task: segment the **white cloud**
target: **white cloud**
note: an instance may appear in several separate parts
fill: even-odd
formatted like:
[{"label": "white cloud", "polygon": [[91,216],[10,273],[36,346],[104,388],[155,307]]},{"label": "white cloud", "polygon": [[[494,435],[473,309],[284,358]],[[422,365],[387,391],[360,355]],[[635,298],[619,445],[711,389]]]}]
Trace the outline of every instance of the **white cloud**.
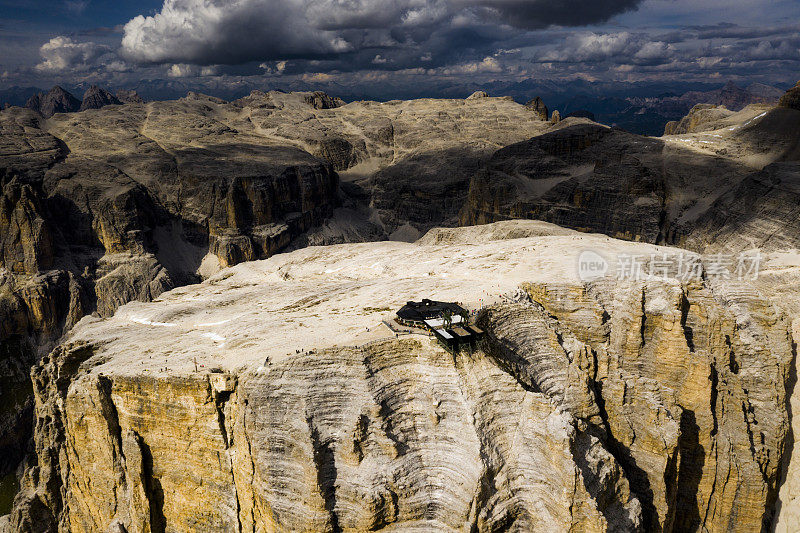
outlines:
[{"label": "white cloud", "polygon": [[196,66],[187,64],[174,64],[167,70],[167,75],[170,77],[177,78],[192,77],[197,75],[199,70]]},{"label": "white cloud", "polygon": [[202,67],[196,65],[186,64],[175,64],[171,65],[167,72],[167,76],[175,78],[183,78],[203,76],[216,76],[219,72],[219,67],[215,65]]},{"label": "white cloud", "polygon": [[668,60],[674,55],[675,49],[672,45],[662,41],[651,41],[648,36],[640,34],[633,34],[628,32],[606,33],[585,32],[573,35],[568,38],[564,46],[547,52],[542,55],[540,60],[544,62],[591,62],[614,61],[620,63],[632,62],[637,63],[656,63]]},{"label": "white cloud", "polygon": [[102,57],[111,52],[110,47],[92,42],[76,42],[69,37],[59,36],[52,39],[40,47],[40,54],[43,60],[34,68],[39,71],[54,73],[70,71],[84,71],[96,67]]},{"label": "white cloud", "polygon": [[235,64],[255,60],[283,59],[294,56],[309,56],[348,51],[349,44],[334,32],[316,30],[305,14],[312,0],[240,0],[233,2],[218,0],[166,0],[160,12],[152,16],[137,16],[125,25],[121,53],[135,61],[157,63],[169,62],[206,64],[213,63]]},{"label": "white cloud", "polygon": [[634,54],[634,58],[646,61],[652,61],[666,59],[670,58],[673,54],[674,50],[673,46],[662,41],[653,41],[644,43],[638,51]]},{"label": "white cloud", "polygon": [[274,62],[264,62],[259,64],[259,68],[265,71],[266,74],[275,74],[280,75],[284,73],[288,64],[288,61],[276,61]]},{"label": "white cloud", "polygon": [[441,69],[437,71],[444,75],[474,74],[483,73],[498,73],[503,71],[503,68],[496,58],[492,57],[485,57],[482,61],[465,63]]}]

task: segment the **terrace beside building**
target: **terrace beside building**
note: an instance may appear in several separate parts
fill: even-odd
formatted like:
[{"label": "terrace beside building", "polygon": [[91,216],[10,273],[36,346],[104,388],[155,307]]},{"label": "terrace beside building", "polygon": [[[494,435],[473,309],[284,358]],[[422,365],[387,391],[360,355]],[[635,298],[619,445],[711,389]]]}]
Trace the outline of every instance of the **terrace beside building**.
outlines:
[{"label": "terrace beside building", "polygon": [[439,342],[449,351],[454,352],[464,348],[474,348],[478,340],[482,337],[484,332],[476,326],[469,323],[469,312],[456,303],[435,301],[428,299],[424,299],[420,302],[409,301],[396,313],[398,322],[407,326],[430,330]]}]

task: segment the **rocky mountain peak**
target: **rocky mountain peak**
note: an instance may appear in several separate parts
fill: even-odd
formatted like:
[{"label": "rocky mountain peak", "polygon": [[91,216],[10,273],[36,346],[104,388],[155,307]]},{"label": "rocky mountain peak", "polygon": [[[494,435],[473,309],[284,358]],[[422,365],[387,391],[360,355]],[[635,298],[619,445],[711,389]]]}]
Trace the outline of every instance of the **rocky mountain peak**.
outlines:
[{"label": "rocky mountain peak", "polygon": [[322,91],[316,91],[304,97],[305,102],[316,109],[334,109],[340,107],[346,103],[339,97],[332,97]]},{"label": "rocky mountain peak", "polygon": [[526,103],[525,107],[530,109],[536,113],[542,121],[547,121],[549,116],[549,111],[547,107],[541,98],[538,96]]},{"label": "rocky mountain peak", "polygon": [[98,109],[108,105],[121,105],[122,103],[119,99],[108,91],[96,85],[92,85],[85,93],[80,108],[80,112],[89,109]]},{"label": "rocky mountain peak", "polygon": [[780,99],[778,104],[780,107],[784,107],[793,109],[800,110],[800,80],[799,82],[792,88],[787,91]]},{"label": "rocky mountain peak", "polygon": [[490,96],[487,92],[479,90],[480,91],[476,91],[470,95],[467,99],[467,100],[471,100],[484,98],[488,98]]},{"label": "rocky mountain peak", "polygon": [[25,107],[31,109],[40,113],[43,117],[48,118],[57,113],[61,113],[78,111],[81,106],[81,102],[66,90],[59,86],[55,86],[46,93],[38,93],[27,100]]},{"label": "rocky mountain peak", "polygon": [[136,90],[118,90],[115,95],[118,100],[123,103],[143,103],[144,101],[141,97]]}]

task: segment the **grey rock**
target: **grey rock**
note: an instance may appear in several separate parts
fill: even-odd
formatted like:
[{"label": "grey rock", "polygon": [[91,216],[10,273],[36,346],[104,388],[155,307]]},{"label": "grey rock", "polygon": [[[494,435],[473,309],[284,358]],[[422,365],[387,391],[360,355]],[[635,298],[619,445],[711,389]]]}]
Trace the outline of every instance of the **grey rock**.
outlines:
[{"label": "grey rock", "polygon": [[[477,243],[476,236],[516,237],[526,224],[515,222],[493,228],[464,228],[448,243],[433,238],[421,244],[369,243],[299,251],[259,263],[237,265],[226,276],[166,294],[157,303],[132,305],[108,320],[87,320],[33,370],[37,415],[36,441],[38,467],[29,469],[11,519],[18,532],[32,531],[36,519],[58,531],[103,530],[116,523],[136,532],[149,522],[160,530],[248,531],[280,525],[291,530],[368,530],[387,527],[426,531],[521,529],[527,531],[677,531],[730,529],[759,530],[771,517],[789,435],[787,401],[793,347],[788,317],[769,303],[754,285],[700,280],[686,284],[670,280],[577,282],[568,274],[562,256],[569,247],[603,246],[606,253],[647,253],[667,249],[574,233]],[[451,355],[425,335],[381,337],[359,344],[336,324],[354,332],[375,319],[365,307],[396,302],[403,287],[432,291],[442,280],[420,274],[435,264],[453,267],[452,288],[471,299],[525,266],[537,281],[518,285],[515,300],[487,306],[476,319],[487,335],[483,344]],[[270,335],[289,319],[312,316],[332,306],[340,310],[319,321],[315,351],[285,354]],[[225,335],[226,349],[220,356],[208,353],[211,340],[199,334],[197,321],[236,317],[211,330]],[[345,276],[321,276],[321,268],[368,264],[392,250],[388,271],[358,268]],[[218,368],[194,370],[193,358],[213,362]],[[529,223],[531,235],[545,230],[541,223]],[[160,346],[169,338],[169,359]]]},{"label": "grey rock", "polygon": [[123,103],[143,103],[144,101],[135,90],[122,90],[117,90],[115,95],[118,100]]},{"label": "grey rock", "polygon": [[340,107],[346,103],[343,100],[337,97],[332,97],[321,91],[317,91],[304,96],[306,103],[315,109],[334,109]]},{"label": "grey rock", "polygon": [[48,93],[40,93],[31,97],[25,104],[26,108],[36,111],[47,119],[57,113],[66,113],[78,111],[81,106],[81,102],[65,90],[59,86],[54,86]]},{"label": "grey rock", "polygon": [[480,91],[476,91],[469,96],[468,95],[467,100],[473,100],[477,99],[488,98],[489,94],[485,91],[479,90]]},{"label": "grey rock", "polygon": [[89,109],[99,109],[107,105],[121,105],[122,102],[115,96],[106,90],[101,88],[96,85],[92,85],[84,94],[82,103],[79,110],[82,111]]},{"label": "grey rock", "polygon": [[525,104],[526,108],[530,109],[536,113],[539,118],[544,121],[547,121],[549,116],[549,112],[547,107],[541,98],[537,96]]},{"label": "grey rock", "polygon": [[800,110],[800,81],[795,86],[787,91],[780,99],[778,103],[779,106],[797,110]]}]

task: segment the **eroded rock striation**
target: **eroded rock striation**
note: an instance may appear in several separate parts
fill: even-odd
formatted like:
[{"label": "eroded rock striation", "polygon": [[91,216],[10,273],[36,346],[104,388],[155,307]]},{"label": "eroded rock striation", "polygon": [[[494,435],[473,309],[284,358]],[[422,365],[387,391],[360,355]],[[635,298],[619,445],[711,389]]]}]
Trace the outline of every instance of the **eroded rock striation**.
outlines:
[{"label": "eroded rock striation", "polygon": [[[83,318],[76,332],[35,369],[37,465],[28,469],[13,519],[19,530],[118,531],[303,529],[358,530],[397,527],[432,529],[755,530],[772,521],[789,454],[787,398],[793,349],[787,321],[765,298],[795,314],[798,283],[790,250],[800,248],[797,224],[800,121],[793,106],[750,106],[738,112],[698,107],[677,134],[650,139],[572,116],[553,123],[506,98],[344,103],[323,93],[256,92],[233,103],[193,93],[180,100],[108,106],[67,114],[11,108],[0,115],[0,388],[11,401],[0,414],[0,474],[14,470],[30,425],[28,369]],[[568,228],[657,244],[677,244],[699,252],[784,251],[769,264],[779,272],[758,286],[652,279],[637,283],[575,280],[573,255],[582,247],[648,255],[666,249],[578,233]],[[482,347],[454,357],[424,336],[396,336],[379,323],[407,300],[432,297],[490,305],[478,317],[488,336]],[[467,229],[437,228],[415,244],[389,242],[304,249],[277,258],[276,253],[310,246],[372,240],[412,241],[433,226],[490,223],[513,218],[550,221],[511,221]],[[785,482],[781,502],[800,501]],[[196,288],[175,288],[209,278]]]},{"label": "eroded rock striation", "polygon": [[[468,198],[460,213],[460,224],[477,224],[512,218],[534,218],[585,231],[595,231],[621,238],[687,246],[699,252],[720,247],[711,226],[722,223],[731,236],[739,235],[739,242],[729,248],[735,252],[759,246],[769,250],[800,245],[794,226],[779,221],[793,221],[796,204],[790,199],[795,163],[800,155],[800,123],[796,109],[755,105],[734,113],[716,106],[696,106],[690,115],[674,127],[671,135],[658,139],[636,135],[580,119],[568,118],[544,134],[499,150],[476,173],[471,182]],[[781,179],[771,183],[789,193],[763,191],[755,184],[764,182],[763,175],[776,176],[779,172]],[[728,210],[748,211],[747,216],[736,218],[722,213]]]},{"label": "eroded rock striation", "polygon": [[[666,248],[574,233],[537,222],[511,222],[461,230],[441,230],[417,244],[383,242],[305,249],[233,267],[199,285],[169,291],[152,303],[130,303],[108,319],[86,319],[35,369],[37,465],[28,470],[11,519],[16,531],[35,531],[43,526],[60,531],[191,531],[362,530],[390,528],[425,531],[520,529],[528,531],[759,531],[772,520],[789,429],[786,406],[793,343],[788,319],[748,283],[720,283],[711,278],[686,283],[670,278],[578,280],[572,261],[581,249],[600,246],[612,261],[617,254],[669,252]],[[381,324],[403,301],[426,294],[483,308],[476,321],[488,334],[480,346],[452,354],[421,333],[397,335]]]},{"label": "eroded rock striation", "polygon": [[39,99],[34,111],[12,108],[0,116],[0,270],[0,321],[9,325],[0,340],[4,360],[15,369],[12,390],[29,390],[25,367],[52,348],[55,342],[85,314],[108,316],[129,301],[150,301],[169,289],[207,277],[221,268],[301,246],[393,238],[412,241],[434,224],[455,224],[473,172],[499,147],[528,138],[548,127],[510,99],[488,99],[345,104],[323,93],[256,92],[233,103],[194,93],[178,101],[144,103],[133,94],[117,99],[100,88],[88,90],[83,112],[77,112],[63,91],[54,89],[44,108]]}]

